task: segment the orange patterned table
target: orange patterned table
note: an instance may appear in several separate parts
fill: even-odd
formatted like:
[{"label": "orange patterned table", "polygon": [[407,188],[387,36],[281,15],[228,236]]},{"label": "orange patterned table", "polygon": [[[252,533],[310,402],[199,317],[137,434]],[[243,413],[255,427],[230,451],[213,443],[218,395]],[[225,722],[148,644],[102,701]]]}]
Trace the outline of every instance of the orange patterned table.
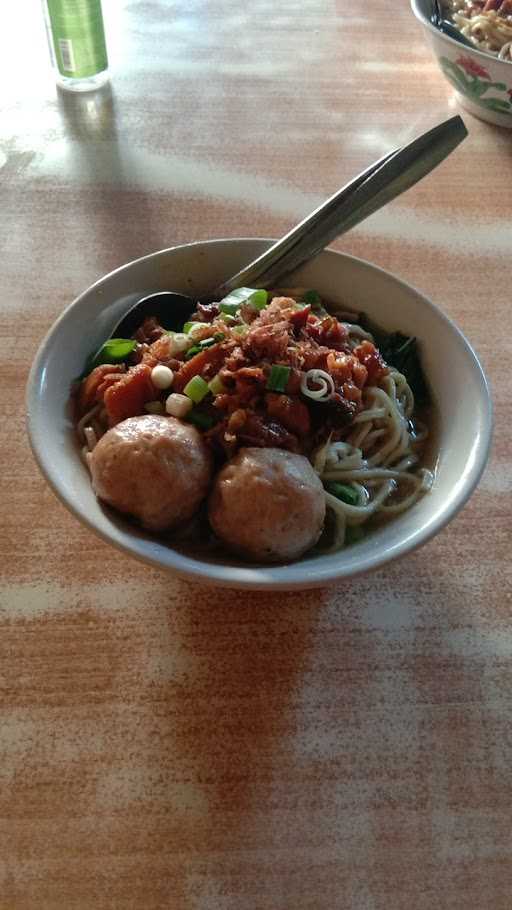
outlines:
[{"label": "orange patterned table", "polygon": [[111,93],[79,97],[57,95],[49,72],[41,18],[29,0],[21,0],[2,14],[0,154],[2,388],[0,718],[0,910],[157,910],[509,910],[512,906],[512,841],[511,414],[508,373],[510,357],[511,135],[466,116],[470,137],[440,170],[336,245],[401,275],[441,305],[475,344],[493,385],[497,427],[491,464],[468,507],[441,535],[404,562],[330,590],[278,596],[209,591],[136,563],[97,540],[62,508],[37,472],[24,436],[23,399],[27,370],[40,339],[68,302],[94,279],[127,260],[172,243],[218,236],[278,236],[363,166],[457,110],[449,88],[435,67],[405,0],[397,4],[392,21],[387,0],[236,3],[232,0],[104,1],[113,75]]}]

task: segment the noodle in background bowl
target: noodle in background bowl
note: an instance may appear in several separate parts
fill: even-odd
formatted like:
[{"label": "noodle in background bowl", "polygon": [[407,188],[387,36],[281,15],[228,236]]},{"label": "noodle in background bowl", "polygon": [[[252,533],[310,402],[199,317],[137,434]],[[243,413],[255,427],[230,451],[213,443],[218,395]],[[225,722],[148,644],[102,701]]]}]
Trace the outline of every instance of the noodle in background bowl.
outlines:
[{"label": "noodle in background bowl", "polygon": [[109,543],[153,565],[173,571],[189,579],[228,587],[262,589],[297,589],[323,586],[380,566],[426,542],[452,519],[474,491],[487,461],[492,427],[491,401],[483,370],[465,338],[443,313],[418,292],[390,274],[366,262],[327,250],[293,276],[291,283],[316,289],[331,306],[362,311],[383,328],[418,336],[423,366],[437,408],[435,446],[435,482],[432,490],[407,511],[374,530],[362,541],[330,555],[308,554],[298,562],[282,565],[260,566],[247,564],[229,555],[207,555],[194,547],[194,541],[177,544],[148,534],[100,504],[92,491],[89,473],[81,461],[70,409],[70,386],[91,352],[99,347],[131,302],[153,291],[172,289],[199,296],[261,253],[271,242],[253,239],[203,241],[158,252],[127,264],[103,278],[78,297],[63,313],[40,346],[30,374],[27,391],[27,423],[32,448],[39,467],[53,490],[72,513]]},{"label": "noodle in background bowl", "polygon": [[512,63],[495,57],[476,48],[466,47],[440,32],[430,21],[432,5],[430,0],[411,0],[412,11],[423,26],[426,37],[436,57],[441,70],[447,80],[455,90],[456,95],[461,105],[472,114],[495,125],[512,128]]}]

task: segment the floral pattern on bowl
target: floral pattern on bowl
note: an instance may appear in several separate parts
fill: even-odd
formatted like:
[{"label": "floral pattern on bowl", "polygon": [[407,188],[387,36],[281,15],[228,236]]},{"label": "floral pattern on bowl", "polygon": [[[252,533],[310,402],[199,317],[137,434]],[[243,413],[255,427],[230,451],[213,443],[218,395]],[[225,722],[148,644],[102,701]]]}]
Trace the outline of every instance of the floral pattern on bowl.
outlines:
[{"label": "floral pattern on bowl", "polygon": [[474,116],[498,126],[512,129],[512,63],[475,48],[463,46],[457,41],[434,26],[431,21],[432,0],[410,0],[412,11],[422,25],[425,36],[433,51],[440,69],[446,81],[455,92],[459,103]]},{"label": "floral pattern on bowl", "polygon": [[[444,74],[456,90],[483,107],[501,114],[509,114],[512,118],[512,89],[507,89],[507,85],[502,82],[493,82],[488,71],[471,57],[462,55],[455,62],[445,57],[440,57],[439,60]],[[500,93],[501,97],[497,97],[495,93]],[[493,95],[487,95],[491,90]]]}]

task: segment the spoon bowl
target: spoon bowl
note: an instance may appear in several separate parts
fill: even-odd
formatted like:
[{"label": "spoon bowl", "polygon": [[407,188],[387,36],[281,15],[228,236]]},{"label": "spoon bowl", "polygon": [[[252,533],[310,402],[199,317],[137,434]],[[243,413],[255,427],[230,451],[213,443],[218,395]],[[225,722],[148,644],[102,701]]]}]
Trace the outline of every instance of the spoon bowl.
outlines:
[{"label": "spoon bowl", "polygon": [[172,291],[160,291],[143,297],[134,304],[116,325],[111,334],[111,338],[131,338],[146,317],[154,316],[163,328],[177,332],[181,331],[183,325],[193,313],[196,307],[196,301],[189,296]]}]

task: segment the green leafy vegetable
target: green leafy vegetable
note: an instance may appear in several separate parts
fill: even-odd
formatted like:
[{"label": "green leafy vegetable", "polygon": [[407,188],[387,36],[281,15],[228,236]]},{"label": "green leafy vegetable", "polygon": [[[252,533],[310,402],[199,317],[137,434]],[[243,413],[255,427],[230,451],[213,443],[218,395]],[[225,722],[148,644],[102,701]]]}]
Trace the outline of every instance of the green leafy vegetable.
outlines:
[{"label": "green leafy vegetable", "polygon": [[198,323],[196,322],[188,321],[190,322],[186,322],[183,326],[183,333],[188,334],[194,326],[198,325]]},{"label": "green leafy vegetable", "polygon": [[290,375],[290,368],[286,366],[273,364],[267,382],[266,387],[268,390],[282,393],[285,391]]},{"label": "green leafy vegetable", "polygon": [[348,545],[358,542],[364,539],[365,535],[364,529],[362,525],[357,525],[353,526],[347,525],[345,532],[345,544]]},{"label": "green leafy vegetable", "polygon": [[356,506],[359,500],[357,492],[351,486],[337,482],[331,481],[325,482],[325,489],[332,495],[346,504]]},{"label": "green leafy vegetable", "polygon": [[389,336],[387,344],[381,352],[386,363],[393,366],[405,376],[412,390],[417,404],[426,404],[430,398],[422,369],[417,347],[417,340],[413,337],[408,337],[398,332]]},{"label": "green leafy vegetable", "polygon": [[186,420],[195,425],[199,429],[204,430],[208,430],[217,422],[214,417],[197,409],[193,409],[186,415]]},{"label": "green leafy vegetable", "polygon": [[371,333],[383,358],[387,364],[394,367],[405,376],[418,405],[425,405],[429,403],[430,396],[421,365],[416,337],[405,335],[399,332],[387,333],[374,324],[362,313],[359,317],[359,323],[363,328]]},{"label": "green leafy vegetable", "polygon": [[323,317],[329,315],[328,312],[323,305],[321,298],[317,291],[313,290],[307,290],[303,296],[303,300],[306,305],[310,305],[313,312],[316,316]]}]

